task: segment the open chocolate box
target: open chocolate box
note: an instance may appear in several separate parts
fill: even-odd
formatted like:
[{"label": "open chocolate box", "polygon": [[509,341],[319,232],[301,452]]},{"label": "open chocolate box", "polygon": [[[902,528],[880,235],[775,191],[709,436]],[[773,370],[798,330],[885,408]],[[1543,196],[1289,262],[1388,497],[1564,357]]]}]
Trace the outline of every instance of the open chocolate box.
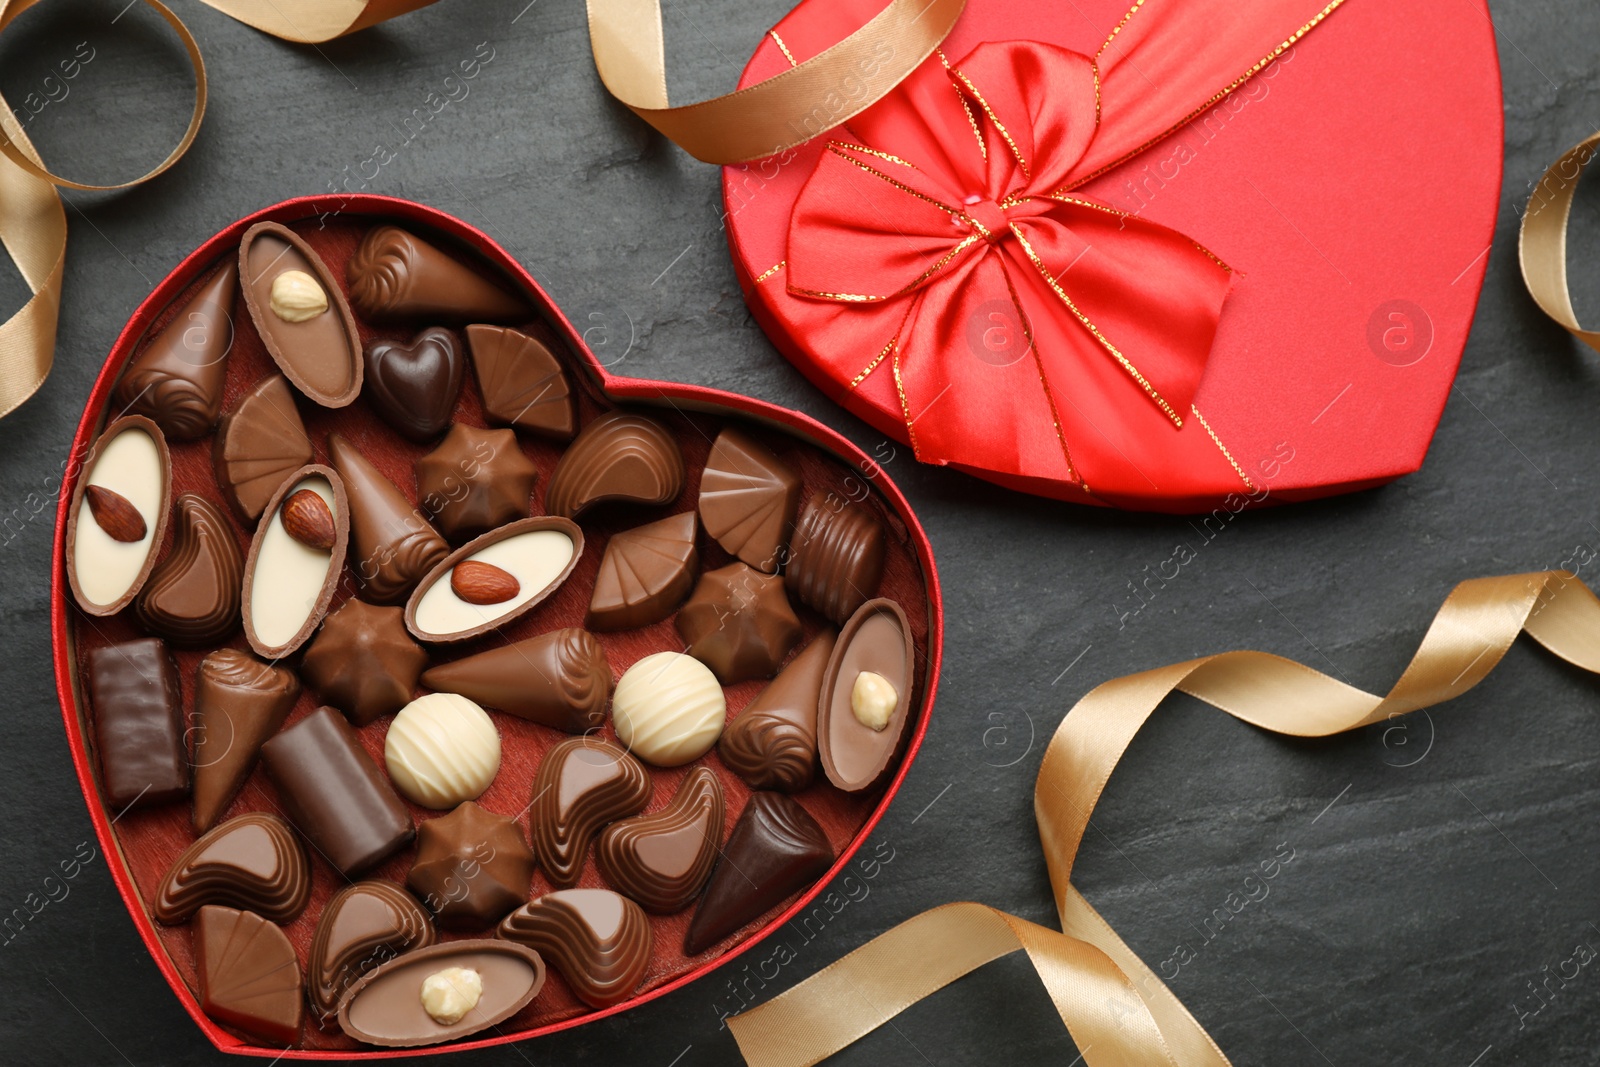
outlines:
[{"label": "open chocolate box", "polygon": [[[850,442],[804,415],[718,390],[620,377],[607,371],[530,275],[481,231],[406,200],[291,200],[228,226],[181,263],[135,312],[107,358],[79,425],[57,515],[52,621],[57,684],[77,774],[115,881],[151,954],[191,1016],[220,1050],[273,1057],[349,1059],[480,1047],[524,1039],[627,1010],[725,965],[805,909],[864,843],[905,777],[933,710],[942,641],[940,594],[928,539],[891,479]],[[271,432],[245,443],[230,470],[273,482],[243,503],[218,485],[216,431],[175,401],[119,388],[119,378],[180,318],[195,325],[189,348],[215,346],[204,330],[232,321],[220,396],[224,414],[282,370],[313,453],[269,460]],[[817,703],[819,743],[796,747],[794,727],[750,739],[725,762],[730,727],[763,692],[770,707]],[[434,521],[450,542],[373,549],[374,473],[397,488],[415,521]],[[450,306],[462,293],[417,282],[435,255],[506,291],[512,308]],[[352,297],[349,262],[378,227],[397,226],[421,259],[367,265],[367,291]],[[368,915],[390,916],[361,938],[317,928],[337,893],[373,879],[388,885],[358,893]],[[131,418],[125,458],[96,472],[129,399],[137,412],[166,405],[165,426],[200,420],[192,440]],[[422,664],[448,696],[375,713],[381,691]],[[404,348],[426,327],[444,327],[461,369],[453,407],[438,357]],[[127,642],[166,638],[182,698],[174,703],[137,653]],[[319,651],[317,621],[381,593],[390,603],[382,642],[357,606]],[[664,573],[646,574],[616,535],[658,522],[645,549],[670,558]],[[508,384],[503,376],[529,353],[551,352],[560,371]],[[388,362],[326,359],[344,336],[351,348],[394,341]],[[313,1011],[305,987],[311,973],[334,982],[342,1012]],[[285,1029],[288,948],[304,1020],[292,1042]],[[224,842],[179,865],[201,821]],[[231,801],[212,765],[248,768]],[[171,473],[165,487],[137,474],[160,460],[162,438]],[[329,940],[349,948],[336,975],[319,966]],[[766,869],[736,885],[727,853]],[[434,826],[419,836],[373,828],[384,821]],[[207,814],[198,820],[191,784],[204,778]],[[477,971],[482,993],[463,988],[457,966]],[[275,1007],[250,1020],[250,989]],[[264,690],[292,690],[286,717]],[[414,1048],[383,1048],[389,1024]],[[552,404],[565,380],[570,426]],[[506,401],[535,383],[539,390],[514,411]],[[247,238],[272,252],[240,257]],[[717,514],[701,508],[704,478]],[[433,691],[418,682],[398,702]]]}]

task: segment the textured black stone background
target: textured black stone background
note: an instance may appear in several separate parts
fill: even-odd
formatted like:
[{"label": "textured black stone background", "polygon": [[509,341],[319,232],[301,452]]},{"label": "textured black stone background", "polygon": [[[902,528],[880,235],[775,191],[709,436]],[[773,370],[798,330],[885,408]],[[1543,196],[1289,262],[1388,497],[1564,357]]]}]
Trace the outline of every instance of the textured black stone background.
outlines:
[{"label": "textured black stone background", "polygon": [[[1595,413],[1600,406],[1600,364],[1539,314],[1521,288],[1514,249],[1520,208],[1545,163],[1600,124],[1600,10],[1587,0],[1495,0],[1508,123],[1503,206],[1475,330],[1426,466],[1395,485],[1356,496],[1243,516],[1119,631],[1115,610],[1132,580],[1198,536],[1186,521],[1105,513],[1027,499],[899,457],[889,469],[922,515],[940,563],[948,616],[941,698],[921,756],[878,836],[895,857],[767,989],[784,988],[893,924],[939,902],[973,898],[1051,924],[1050,894],[1030,816],[1032,780],[1043,741],[1082,692],[1108,677],[1235,646],[1276,650],[1371,689],[1389,686],[1448,588],[1463,577],[1556,567],[1580,546],[1598,548]],[[1270,737],[1184,698],[1171,701],[1135,743],[1100,807],[1078,863],[1079,886],[1149,962],[1199,947],[1172,986],[1238,1064],[1571,1064],[1597,1062],[1600,963],[1586,966],[1540,1010],[1527,985],[1600,940],[1596,848],[1600,843],[1600,685],[1523,642],[1479,691],[1391,733],[1380,726],[1324,743]],[[71,238],[56,372],[35,399],[0,423],[0,826],[0,913],[21,905],[92,831],[69,763],[51,678],[47,599],[54,482],[91,381],[123,321],[154,283],[214,230],[265,204],[342,182],[484,40],[494,61],[369,187],[424,201],[484,227],[530,268],[576,321],[607,326],[631,373],[745,392],[808,412],[873,450],[882,438],[830,405],[779,357],[745,313],[718,224],[717,174],[655,138],[604,94],[592,69],[578,0],[449,0],[349,40],[307,49],[268,39],[191,0],[173,0],[200,40],[213,75],[210,114],[195,150],[164,179],[117,198],[68,194]],[[0,951],[0,1059],[8,1063],[193,1064],[221,1062],[167,991],[97,859]],[[49,160],[80,178],[123,178],[156,161],[181,129],[192,86],[175,39],[141,4],[61,0],[30,13],[0,44],[0,88],[15,105],[85,39],[96,56],[30,127]],[[1071,1063],[1076,1053],[1026,963],[1013,956],[917,1007],[838,1058],[846,1063]],[[736,1004],[721,974],[622,1017],[533,1043],[459,1058],[461,1064],[625,1063],[650,1067],[738,1062],[719,1012]],[[674,0],[666,8],[677,95],[721,92],[787,1]],[[1571,255],[1581,312],[1599,313],[1600,195],[1582,194]],[[1202,922],[1280,848],[1294,856],[1253,903],[1204,944]],[[19,307],[26,290],[8,262],[0,267],[0,309]],[[1417,179],[1417,196],[1452,178],[1448,155]]]}]

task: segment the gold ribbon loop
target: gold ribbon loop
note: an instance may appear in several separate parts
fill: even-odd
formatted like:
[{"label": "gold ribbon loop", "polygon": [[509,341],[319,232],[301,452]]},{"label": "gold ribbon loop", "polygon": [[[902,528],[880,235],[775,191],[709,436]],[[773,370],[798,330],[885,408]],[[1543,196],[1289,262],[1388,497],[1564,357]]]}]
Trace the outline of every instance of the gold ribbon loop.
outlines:
[{"label": "gold ribbon loop", "polygon": [[1571,148],[1548,169],[1537,184],[1524,212],[1519,238],[1519,258],[1526,287],[1540,307],[1549,317],[1593,349],[1600,352],[1600,331],[1582,328],[1572,306],[1568,284],[1566,260],[1567,233],[1573,199],[1583,172],[1594,158],[1600,137],[1598,133]]}]

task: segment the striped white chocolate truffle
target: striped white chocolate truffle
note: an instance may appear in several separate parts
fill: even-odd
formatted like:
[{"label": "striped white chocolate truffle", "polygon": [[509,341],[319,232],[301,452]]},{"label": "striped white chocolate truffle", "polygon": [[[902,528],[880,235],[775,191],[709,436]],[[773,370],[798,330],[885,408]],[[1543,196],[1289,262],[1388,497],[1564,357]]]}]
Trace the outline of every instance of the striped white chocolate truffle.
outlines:
[{"label": "striped white chocolate truffle", "polygon": [[431,693],[416,699],[401,709],[390,726],[385,740],[385,759],[389,775],[402,795],[424,807],[444,811],[482,794],[494,779],[501,762],[501,741],[492,720],[480,706],[465,697],[448,693]]},{"label": "striped white chocolate truffle", "polygon": [[714,674],[700,660],[686,654],[671,651],[652,654],[634,663],[618,681],[613,696],[613,718],[619,741],[637,757],[657,766],[668,767],[683,765],[697,759],[717,743],[723,729],[726,707],[723,691]]}]

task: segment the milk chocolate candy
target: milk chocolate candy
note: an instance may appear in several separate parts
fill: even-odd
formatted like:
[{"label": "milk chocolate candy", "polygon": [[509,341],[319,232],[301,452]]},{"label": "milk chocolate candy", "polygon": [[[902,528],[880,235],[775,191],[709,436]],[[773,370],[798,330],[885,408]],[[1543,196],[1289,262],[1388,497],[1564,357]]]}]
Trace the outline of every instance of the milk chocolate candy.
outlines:
[{"label": "milk chocolate candy", "polygon": [[172,496],[170,454],[162,431],[146,417],[134,415],[117,419],[100,435],[87,459],[70,503],[66,543],[67,574],[77,605],[89,615],[101,617],[117,614],[139,594],[154,568],[168,521]]},{"label": "milk chocolate candy", "polygon": [[310,871],[305,851],[289,825],[276,815],[252,811],[221,824],[192,843],[174,862],[159,889],[151,909],[154,919],[166,925],[181,923],[205,905],[223,905],[247,909],[278,923],[290,922],[304,910],[310,895]]},{"label": "milk chocolate candy", "polygon": [[790,543],[790,553],[784,576],[788,587],[801,602],[813,608],[840,626],[866,601],[875,595],[881,578],[885,553],[884,531],[877,517],[867,508],[830,493],[812,496],[803,509]]},{"label": "milk chocolate candy", "polygon": [[451,930],[479,930],[491,926],[528,899],[536,859],[515,822],[508,817],[490,812],[469,800],[445,816],[424,821],[418,831],[417,855],[406,883],[435,915],[440,928]]},{"label": "milk chocolate candy", "polygon": [[716,862],[721,843],[725,812],[723,791],[715,771],[703,766],[692,768],[680,784],[670,803],[663,810],[615,822],[602,833],[596,848],[597,864],[609,883],[650,911],[666,915],[683,909],[695,900]]},{"label": "milk chocolate candy", "polygon": [[485,430],[457,422],[439,446],[416,462],[416,477],[420,506],[450,542],[458,544],[530,514],[530,498],[538,469],[522,451],[514,433],[509,430]]},{"label": "milk chocolate candy", "polygon": [[598,632],[640,628],[668,618],[693,588],[698,561],[695,512],[687,512],[618,533],[609,538],[600,566],[585,624]]},{"label": "milk chocolate candy", "polygon": [[312,462],[314,452],[286,380],[279,374],[266,377],[249,389],[223,418],[213,443],[212,459],[215,478],[228,505],[246,526],[254,525],[283,481],[297,470]]},{"label": "milk chocolate candy", "polygon": [[701,478],[698,508],[702,524],[724,549],[748,565],[775,574],[793,525],[802,486],[798,475],[763,446],[735,427],[726,427],[716,437]]},{"label": "milk chocolate candy", "polygon": [[352,728],[334,709],[323,706],[263,745],[263,764],[279,792],[285,813],[321,856],[347,877],[368,870],[407,844],[413,836],[412,819],[385,775],[360,745]]},{"label": "milk chocolate candy", "polygon": [[[545,965],[538,953],[517,944],[500,940],[465,940],[437,944],[400,955],[360,979],[340,1003],[337,1019],[343,1032],[354,1039],[371,1045],[395,1047],[430,1045],[458,1039],[497,1025],[514,1016],[538,995],[545,981]],[[429,990],[453,971],[470,971],[477,975],[472,1005],[459,1004],[462,1012],[453,1022],[440,1022],[429,1012]]]},{"label": "milk chocolate candy", "polygon": [[692,919],[685,941],[685,953],[696,956],[819,879],[833,863],[834,851],[822,829],[797,801],[781,793],[753,792],[724,849]]},{"label": "milk chocolate candy", "polygon": [[183,441],[201,438],[214,428],[221,411],[223,382],[234,337],[232,311],[237,282],[237,264],[230,261],[205,282],[153,340],[130,362],[119,381],[115,395],[122,411],[147,416],[158,424],[169,439]]},{"label": "milk chocolate candy", "polygon": [[818,708],[825,670],[835,645],[837,633],[828,629],[812,640],[746,708],[725,727],[718,750],[724,763],[754,788],[793,793],[806,789],[814,780],[817,762],[817,730]]},{"label": "milk chocolate candy", "polygon": [[423,329],[409,343],[387,340],[369,341],[364,351],[364,393],[378,414],[404,437],[419,444],[434,439],[449,426],[464,374],[464,360],[453,333],[441,327]]},{"label": "milk chocolate candy", "polygon": [[525,301],[486,279],[437,248],[410,233],[393,226],[381,226],[369,231],[346,266],[353,301],[364,316],[374,321],[421,319],[481,322],[518,321],[533,314]]},{"label": "milk chocolate candy", "polygon": [[431,690],[461,694],[487,707],[569,733],[580,734],[602,726],[613,681],[604,649],[593,635],[579,628],[563,628],[433,667],[422,676],[421,684]]},{"label": "milk chocolate candy", "polygon": [[549,960],[576,996],[591,1007],[603,1008],[628,1000],[648,969],[652,940],[649,920],[636,903],[617,893],[602,889],[573,889],[549,893],[512,913],[500,924],[498,937],[530,948]]},{"label": "milk chocolate candy", "polygon": [[444,558],[421,579],[406,605],[406,624],[411,633],[421,641],[438,644],[461,642],[482,636],[529,613],[553,593],[571,576],[584,549],[582,529],[568,519],[551,516],[534,516],[503,525],[467,543]]},{"label": "milk chocolate candy", "polygon": [[327,618],[304,656],[300,672],[325,701],[340,709],[356,726],[363,726],[384,715],[395,713],[411,700],[420,675],[427,663],[427,654],[405,629],[401,607],[380,607],[352,598]]},{"label": "milk chocolate candy", "polygon": [[577,431],[576,412],[570,385],[561,363],[541,339],[510,328],[479,324],[467,326],[465,332],[482,395],[485,417],[492,423],[510,426],[557,441],[569,441]]},{"label": "milk chocolate candy", "polygon": [[195,727],[193,828],[200,835],[211,829],[243,784],[258,759],[261,746],[280,729],[300,692],[300,682],[290,670],[262,662],[242,651],[225,647],[206,656],[198,666],[195,695]]},{"label": "milk chocolate candy", "polygon": [[908,621],[900,605],[889,599],[876,599],[863,604],[844,626],[825,671],[819,706],[818,734],[820,760],[830,782],[848,793],[869,789],[886,776],[907,735],[914,692],[914,647]]},{"label": "milk chocolate candy", "polygon": [[681,449],[672,433],[658,421],[635,412],[616,410],[605,413],[586,425],[562,455],[546,487],[544,506],[547,513],[574,518],[593,505],[614,501],[645,505],[664,505],[677,499],[684,486],[686,471]]},{"label": "milk chocolate candy", "polygon": [[90,650],[86,664],[87,688],[94,721],[94,746],[99,756],[102,792],[107,806],[117,814],[134,806],[153,806],[186,796],[190,788],[190,772],[179,678],[171,655],[161,640],[145,638]]},{"label": "milk chocolate candy", "polygon": [[650,777],[636,759],[614,743],[591,735],[567,739],[554,746],[543,758],[533,781],[530,811],[530,836],[536,857],[551,882],[563,888],[577,883],[590,842],[598,831],[610,821],[639,812],[648,803],[651,793]]},{"label": "milk chocolate candy", "polygon": [[423,516],[371,462],[339,434],[329,434],[328,443],[331,464],[343,478],[350,506],[353,553],[349,561],[366,599],[384,604],[401,601],[417,582],[450,551],[445,541]]},{"label": "milk chocolate candy", "polygon": [[196,494],[184,494],[175,502],[173,543],[166,556],[152,571],[136,603],[136,614],[144,627],[180,647],[193,648],[219,645],[239,627],[243,558],[233,528],[217,506]]},{"label": "milk chocolate candy", "polygon": [[323,1026],[333,1025],[340,999],[360,978],[396,956],[434,944],[437,936],[428,912],[401,886],[385,880],[366,880],[344,887],[329,901],[319,918],[311,944],[307,967],[306,996],[316,1024]]},{"label": "milk chocolate candy", "polygon": [[265,348],[290,382],[305,395],[323,407],[340,408],[349,405],[361,391],[363,376],[360,339],[353,315],[329,268],[307,243],[287,227],[275,222],[260,222],[247,229],[240,242],[239,277],[247,309]]},{"label": "milk chocolate candy", "polygon": [[291,1046],[299,1040],[303,1016],[300,969],[295,951],[282,930],[259,915],[222,906],[204,906],[195,922],[195,955],[202,1011],[218,1022],[274,1044]]},{"label": "milk chocolate candy", "polygon": [[707,664],[725,685],[773,675],[804,633],[786,597],[783,578],[763,573],[741,562],[703,574],[690,598],[677,613],[676,628],[688,644],[687,653]]},{"label": "milk chocolate candy", "polygon": [[255,534],[246,561],[242,603],[244,629],[251,648],[265,659],[279,659],[292,653],[307,641],[325,614],[342,574],[349,534],[349,505],[341,477],[324,465],[308,465],[287,478],[269,503]]}]

